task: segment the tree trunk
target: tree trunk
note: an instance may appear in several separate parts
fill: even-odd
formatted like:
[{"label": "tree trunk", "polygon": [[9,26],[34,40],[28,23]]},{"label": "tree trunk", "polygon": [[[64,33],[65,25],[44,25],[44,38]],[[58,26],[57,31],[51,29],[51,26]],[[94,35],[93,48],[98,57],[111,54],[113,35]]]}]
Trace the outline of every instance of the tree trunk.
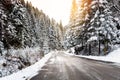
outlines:
[{"label": "tree trunk", "polygon": [[91,44],[89,44],[89,55],[91,55]]}]

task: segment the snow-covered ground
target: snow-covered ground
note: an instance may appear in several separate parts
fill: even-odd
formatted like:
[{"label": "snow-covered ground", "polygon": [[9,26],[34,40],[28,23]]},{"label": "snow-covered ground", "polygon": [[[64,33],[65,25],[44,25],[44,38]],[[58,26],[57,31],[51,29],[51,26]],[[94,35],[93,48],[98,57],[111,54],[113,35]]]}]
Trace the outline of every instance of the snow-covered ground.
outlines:
[{"label": "snow-covered ground", "polygon": [[80,55],[80,57],[83,57],[92,59],[105,61],[110,62],[120,63],[120,48],[116,50],[115,50],[107,55],[105,56],[84,56]]},{"label": "snow-covered ground", "polygon": [[22,70],[9,76],[8,76],[1,78],[0,79],[1,80],[27,80],[34,76],[38,74],[38,72],[45,64],[52,55],[53,52],[51,52],[46,55],[44,56],[46,57],[44,57],[38,62],[33,65]]},{"label": "snow-covered ground", "polygon": [[[97,60],[111,62],[120,63],[120,48],[117,49],[105,56],[86,56],[80,55],[76,55],[75,56],[87,58]],[[73,55],[75,54],[70,53],[72,54],[69,54],[67,51],[67,54],[72,55]],[[74,50],[71,51],[74,52]]]},{"label": "snow-covered ground", "polygon": [[22,49],[16,49],[18,50],[14,49],[5,50],[4,49],[3,54],[4,55],[0,56],[0,77],[4,77],[12,74],[21,70],[22,69],[23,69],[39,61],[44,55],[44,54],[39,47],[37,47],[31,48],[27,47]]},{"label": "snow-covered ground", "polygon": [[[16,80],[17,77],[17,80],[27,80],[34,76],[38,74],[38,73],[48,60],[52,55],[54,52],[55,51],[51,52],[46,55],[44,56],[46,57],[44,57],[38,62],[33,65],[22,70],[9,76],[8,76],[1,78],[0,79],[1,80],[9,80],[7,79],[12,80]],[[89,56],[77,55],[73,54],[74,50],[74,49],[73,47],[69,53],[69,51],[65,51],[63,52],[70,55],[79,56],[77,57],[82,57],[91,59],[104,61],[111,62],[120,63],[120,48],[117,49],[105,56]]]}]

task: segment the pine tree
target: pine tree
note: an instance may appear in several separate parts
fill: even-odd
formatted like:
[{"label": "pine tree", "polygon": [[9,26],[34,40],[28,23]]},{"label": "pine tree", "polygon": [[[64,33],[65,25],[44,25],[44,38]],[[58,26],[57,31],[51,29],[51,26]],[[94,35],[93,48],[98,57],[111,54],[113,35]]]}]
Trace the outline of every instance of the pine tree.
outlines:
[{"label": "pine tree", "polygon": [[78,9],[76,8],[78,8],[77,5],[76,0],[73,0],[72,2],[71,13],[70,18],[70,22],[74,22],[76,18],[76,14]]},{"label": "pine tree", "polygon": [[78,3],[78,10],[76,16],[76,26],[79,25],[79,26],[83,26],[83,24],[88,23],[89,23],[89,19],[91,18],[89,18],[91,10],[90,3],[91,5],[92,0],[79,0]]}]

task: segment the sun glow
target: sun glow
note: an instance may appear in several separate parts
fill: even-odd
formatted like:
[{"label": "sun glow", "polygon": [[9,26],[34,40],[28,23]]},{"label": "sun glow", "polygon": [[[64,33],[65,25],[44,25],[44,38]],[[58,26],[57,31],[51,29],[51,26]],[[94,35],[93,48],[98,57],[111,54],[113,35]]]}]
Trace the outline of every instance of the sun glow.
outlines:
[{"label": "sun glow", "polygon": [[28,0],[26,1],[31,1],[33,5],[41,10],[42,9],[44,13],[46,13],[50,18],[54,18],[58,23],[61,19],[62,21],[64,26],[65,25],[68,23],[70,14],[70,11],[72,0]]}]

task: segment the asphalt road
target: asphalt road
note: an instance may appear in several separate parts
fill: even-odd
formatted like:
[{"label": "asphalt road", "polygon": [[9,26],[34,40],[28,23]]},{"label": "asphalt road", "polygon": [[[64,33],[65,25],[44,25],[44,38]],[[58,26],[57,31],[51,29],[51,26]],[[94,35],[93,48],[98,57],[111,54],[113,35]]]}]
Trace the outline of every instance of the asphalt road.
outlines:
[{"label": "asphalt road", "polygon": [[70,55],[65,54],[62,52],[56,52],[49,60],[39,73],[39,74],[32,78],[30,79],[33,80],[120,80],[120,67],[118,67],[112,64],[113,63],[108,63],[97,61],[86,59],[81,58],[73,56],[68,56]]}]

